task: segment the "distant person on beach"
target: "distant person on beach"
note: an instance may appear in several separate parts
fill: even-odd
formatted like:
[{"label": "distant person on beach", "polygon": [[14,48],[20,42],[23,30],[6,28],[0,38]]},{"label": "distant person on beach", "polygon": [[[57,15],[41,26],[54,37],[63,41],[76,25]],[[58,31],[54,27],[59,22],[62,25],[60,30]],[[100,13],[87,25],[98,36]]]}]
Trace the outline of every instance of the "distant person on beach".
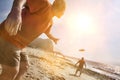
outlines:
[{"label": "distant person on beach", "polygon": [[[31,42],[36,38],[43,33],[44,33],[52,40],[56,43],[59,40],[50,34],[51,28],[53,23],[52,18],[55,16],[59,18],[64,14],[65,8],[65,1],[63,0],[55,0],[52,5],[48,0],[14,0],[12,9],[11,10],[5,21],[3,21],[0,25],[0,63],[2,67],[2,72],[0,76],[0,80],[20,80],[22,75],[26,72],[29,64],[28,63],[27,55],[22,52],[23,49]],[[5,6],[7,6],[6,4]]]},{"label": "distant person on beach", "polygon": [[[78,71],[80,72],[79,77],[81,75],[83,71],[83,67],[85,66],[86,68],[86,64],[83,56],[82,58],[74,65],[78,67],[77,68],[75,73],[75,77],[77,75]],[[79,66],[77,66],[77,65],[78,65]]]}]

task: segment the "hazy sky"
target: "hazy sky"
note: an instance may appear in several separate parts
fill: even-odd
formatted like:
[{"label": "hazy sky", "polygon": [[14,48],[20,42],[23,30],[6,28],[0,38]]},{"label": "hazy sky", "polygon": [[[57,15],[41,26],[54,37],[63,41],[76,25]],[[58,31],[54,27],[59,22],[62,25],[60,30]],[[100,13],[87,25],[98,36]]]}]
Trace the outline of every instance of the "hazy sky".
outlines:
[{"label": "hazy sky", "polygon": [[[63,15],[61,19],[54,18],[54,23],[51,34],[52,33],[55,36],[59,38],[60,38],[60,40],[56,46],[59,50],[63,52],[64,54],[76,57],[80,57],[83,56],[87,59],[96,61],[109,62],[118,62],[120,63],[120,41],[120,21],[120,0],[66,0],[66,3],[67,7],[64,16]],[[12,3],[11,0],[1,0],[0,5],[0,11],[3,10],[0,14],[0,21],[2,21],[5,17],[3,16],[6,16],[10,9],[10,7],[9,8],[5,8],[4,3],[2,3],[2,1],[7,3],[7,5],[5,6],[11,6]],[[79,52],[78,50],[82,48],[86,49],[85,50],[85,52]],[[51,2],[54,0],[50,0]]]},{"label": "hazy sky", "polygon": [[[74,56],[79,57],[83,56],[91,60],[106,62],[118,62],[120,63],[120,40],[120,17],[120,0],[66,0],[67,6],[66,11],[63,17],[59,20],[57,19],[55,22],[54,27],[52,33],[60,38],[60,40],[58,43],[57,47],[65,53],[65,54]],[[78,50],[82,48],[83,48],[87,51],[83,52],[79,52]]]}]

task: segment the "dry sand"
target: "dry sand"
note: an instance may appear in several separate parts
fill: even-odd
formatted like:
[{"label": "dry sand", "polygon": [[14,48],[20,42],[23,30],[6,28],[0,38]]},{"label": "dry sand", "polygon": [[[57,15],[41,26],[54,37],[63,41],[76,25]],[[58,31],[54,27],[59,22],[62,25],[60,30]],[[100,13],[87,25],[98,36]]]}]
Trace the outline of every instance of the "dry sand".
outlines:
[{"label": "dry sand", "polygon": [[66,57],[64,57],[60,55],[55,54],[48,52],[47,52],[40,50],[29,48],[25,49],[27,50],[27,54],[29,54],[29,56],[30,66],[28,71],[24,76],[22,80],[114,80],[112,79],[111,79],[103,75],[99,74],[98,74],[87,69],[84,72],[80,77],[76,76],[74,76],[74,75],[76,68],[74,65],[73,61],[72,61]]},{"label": "dry sand", "polygon": [[[110,78],[92,71],[88,69],[85,69],[84,73],[79,77],[78,76],[74,76],[74,75],[76,68],[74,65],[73,59],[71,62],[71,59],[66,58],[68,57],[64,57],[60,55],[55,54],[48,52],[43,51],[41,50],[30,48],[26,48],[25,51],[26,49],[26,53],[27,55],[28,53],[29,57],[30,66],[28,70],[24,75],[22,79],[23,80],[113,80],[115,79],[110,79]],[[1,72],[1,67],[0,70]]]}]

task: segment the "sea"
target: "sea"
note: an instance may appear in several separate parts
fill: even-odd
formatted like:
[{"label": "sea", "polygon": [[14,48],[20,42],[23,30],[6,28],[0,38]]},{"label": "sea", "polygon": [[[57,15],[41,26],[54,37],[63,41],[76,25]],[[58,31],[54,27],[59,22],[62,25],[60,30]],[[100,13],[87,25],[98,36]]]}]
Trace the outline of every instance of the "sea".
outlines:
[{"label": "sea", "polygon": [[110,77],[116,80],[120,80],[120,65],[119,64],[115,65],[117,64],[108,64],[96,62],[92,61],[88,61],[89,66],[90,64],[89,68],[94,71],[99,73]]}]

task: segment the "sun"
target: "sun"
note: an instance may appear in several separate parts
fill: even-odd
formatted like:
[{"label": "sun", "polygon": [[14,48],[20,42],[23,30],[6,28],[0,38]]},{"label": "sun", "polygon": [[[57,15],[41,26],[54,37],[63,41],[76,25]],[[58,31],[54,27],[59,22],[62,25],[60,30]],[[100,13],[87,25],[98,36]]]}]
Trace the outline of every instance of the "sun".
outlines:
[{"label": "sun", "polygon": [[92,24],[92,20],[89,16],[81,15],[83,16],[79,16],[75,19],[78,20],[76,22],[76,26],[80,28],[81,29],[85,30],[89,28]]},{"label": "sun", "polygon": [[88,33],[94,32],[95,28],[94,29],[93,17],[92,17],[88,15],[82,14],[78,14],[80,15],[74,15],[70,16],[67,20],[68,20],[67,23],[69,24],[67,24],[71,30],[75,32]]}]

